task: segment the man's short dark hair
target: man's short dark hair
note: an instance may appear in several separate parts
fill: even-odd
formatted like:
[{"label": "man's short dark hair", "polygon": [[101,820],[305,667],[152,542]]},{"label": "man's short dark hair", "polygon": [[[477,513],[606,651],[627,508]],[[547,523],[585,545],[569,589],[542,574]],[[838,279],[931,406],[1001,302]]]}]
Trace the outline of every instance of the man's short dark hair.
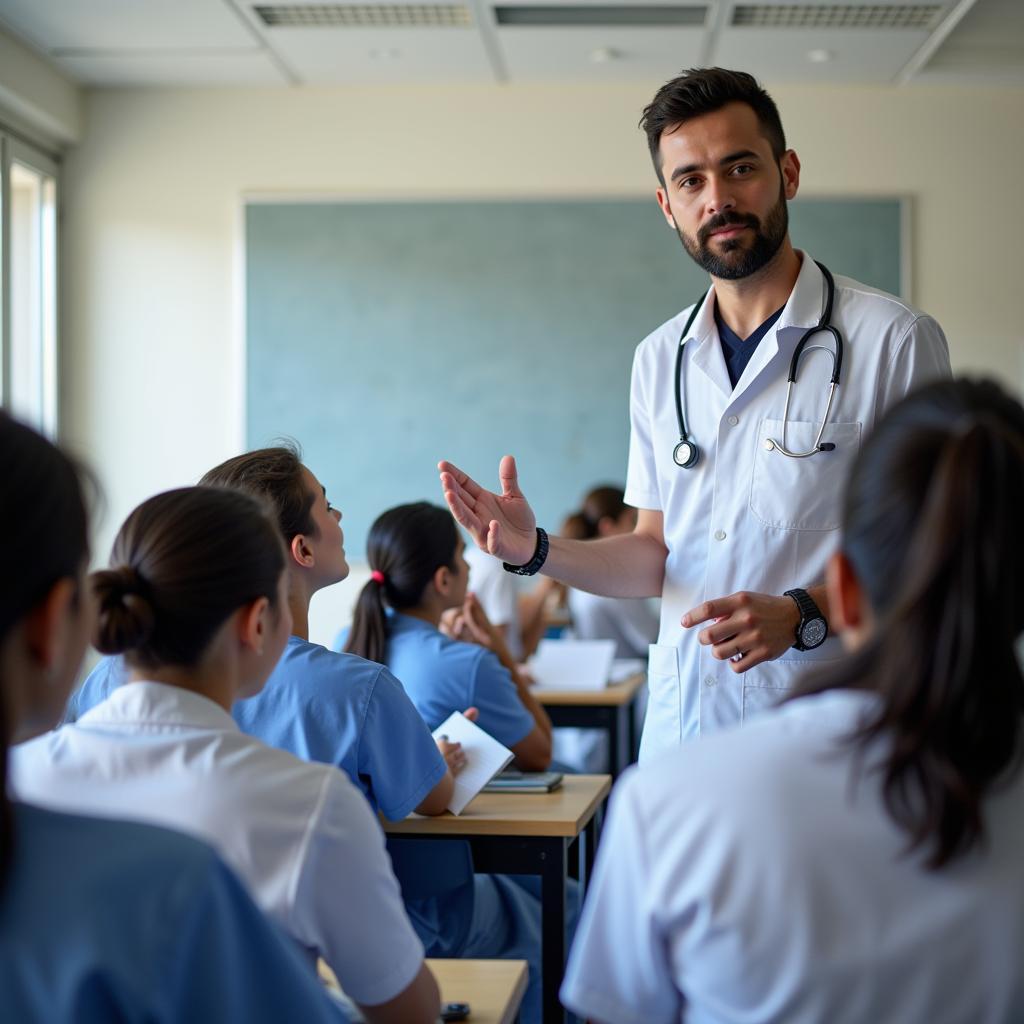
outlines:
[{"label": "man's short dark hair", "polygon": [[763,133],[771,145],[775,160],[779,161],[786,150],[785,137],[777,105],[751,74],[714,67],[687,70],[661,87],[649,105],[644,110],[639,124],[646,134],[653,164],[663,186],[660,152],[660,140],[663,133],[690,119],[717,111],[731,102],[745,103],[754,110]]}]

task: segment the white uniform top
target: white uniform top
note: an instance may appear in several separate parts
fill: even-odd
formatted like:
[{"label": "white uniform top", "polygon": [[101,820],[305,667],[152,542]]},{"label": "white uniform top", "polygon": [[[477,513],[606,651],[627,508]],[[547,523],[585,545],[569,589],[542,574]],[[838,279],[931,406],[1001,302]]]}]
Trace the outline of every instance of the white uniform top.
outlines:
[{"label": "white uniform top", "polygon": [[522,651],[518,605],[518,594],[517,577],[505,571],[500,560],[482,551],[473,544],[467,544],[463,554],[470,568],[469,590],[475,593],[488,619],[496,626],[506,628],[506,643],[513,657],[519,658]]},{"label": "white uniform top", "polygon": [[75,723],[10,750],[12,788],[20,799],[52,809],[141,821],[179,829],[210,842],[248,886],[257,904],[302,946],[317,952],[333,967],[345,992],[357,1002],[372,1005],[394,998],[411,983],[423,963],[423,948],[406,917],[379,825],[364,798],[336,767],[306,762],[242,733],[228,713],[208,698],[170,685],[138,682],[125,685]]},{"label": "white uniform top", "polygon": [[[950,375],[948,348],[939,324],[891,296],[837,275],[832,321],[846,341],[840,381],[822,441],[836,444],[835,450],[796,460],[764,447],[767,437],[781,440],[789,362],[804,329],[817,324],[824,304],[825,279],[811,257],[804,255],[796,285],[776,325],[759,343],[734,390],[731,385],[714,320],[713,294],[704,303],[685,346],[682,373],[689,433],[702,450],[699,464],[689,471],[676,465],[671,455],[679,440],[673,378],[676,355],[688,308],[643,340],[635,352],[631,389],[631,438],[625,498],[634,507],[662,511],[667,552],[659,640],[650,650],[650,701],[642,740],[641,760],[686,739],[735,723],[776,703],[805,665],[840,657],[835,638],[810,653],[790,650],[779,659],[738,674],[697,642],[698,629],[682,630],[681,615],[706,600],[745,590],[780,595],[789,589],[823,583],[826,559],[836,546],[842,488],[863,439],[888,406],[922,383]],[[811,448],[824,411],[833,362],[824,351],[804,352],[792,398],[786,442],[792,452]],[[820,332],[808,344],[834,351],[831,336]]]},{"label": "white uniform top", "polygon": [[923,868],[924,853],[906,856],[906,835],[887,817],[875,778],[851,786],[852,752],[839,743],[874,697],[864,693],[837,691],[800,700],[747,726],[703,739],[629,772],[617,786],[562,991],[563,1002],[581,1017],[618,1024],[766,1024],[773,1021],[789,1024],[1016,1024],[1024,1019],[1024,775],[985,803],[986,845],[936,872]]},{"label": "white uniform top", "polygon": [[616,643],[615,659],[646,658],[649,646],[658,636],[658,615],[654,603],[646,599],[616,598],[593,594],[570,587],[566,598],[572,621],[572,634],[579,639],[613,639]]}]

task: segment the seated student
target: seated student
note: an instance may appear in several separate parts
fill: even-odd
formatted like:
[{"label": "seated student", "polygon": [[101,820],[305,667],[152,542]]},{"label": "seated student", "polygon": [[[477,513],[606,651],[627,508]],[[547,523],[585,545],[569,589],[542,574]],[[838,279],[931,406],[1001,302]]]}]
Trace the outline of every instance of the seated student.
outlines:
[{"label": "seated student", "polygon": [[171,491],[147,500],[128,517],[114,544],[110,569],[92,576],[100,611],[95,645],[106,654],[124,654],[130,680],[76,722],[12,750],[11,777],[17,794],[40,805],[176,827],[211,842],[244,880],[258,903],[303,948],[323,957],[369,1022],[434,1022],[439,1008],[438,988],[423,959],[423,949],[404,912],[379,825],[361,794],[337,768],[303,761],[241,732],[229,714],[235,699],[258,693],[282,653],[291,628],[283,546],[262,504],[250,496],[220,488],[198,487]]},{"label": "seated student", "polygon": [[295,1020],[326,1024],[343,1020],[295,949],[262,914],[209,847],[184,835],[151,826],[57,813],[8,799],[7,744],[28,740],[56,723],[82,657],[95,618],[83,575],[88,558],[86,513],[77,473],[67,458],[41,437],[0,412],[0,472],[6,492],[0,507],[0,571],[5,582],[0,593],[0,1019],[21,1024],[106,1024],[111,1021],[163,1024],[193,1021],[257,1024]]},{"label": "seated student", "polygon": [[447,637],[439,628],[444,611],[465,606],[469,572],[463,556],[464,544],[450,512],[425,502],[390,509],[375,520],[367,539],[367,556],[373,575],[360,593],[344,650],[387,665],[402,684],[430,729],[435,729],[454,711],[471,704],[478,710],[478,725],[514,752],[517,766],[527,771],[546,770],[551,760],[551,721],[520,676],[499,637],[492,635],[492,642],[505,659],[479,645]]},{"label": "seated student", "polygon": [[[273,507],[279,534],[285,542],[292,633],[280,662],[259,694],[234,705],[233,716],[243,730],[301,757],[340,766],[373,806],[393,821],[415,811],[432,815],[445,811],[454,783],[432,736],[401,685],[385,667],[351,655],[335,653],[308,641],[308,607],[314,593],[348,575],[339,512],[329,504],[324,490],[293,448],[280,447],[249,452],[229,460],[204,475],[203,483],[258,495]],[[471,853],[466,843],[390,839],[387,845],[409,917],[429,956],[499,957],[539,960],[539,914],[526,896],[483,875],[474,875]],[[124,678],[119,660],[108,658],[97,666],[76,697],[69,714],[80,714],[114,689]],[[528,991],[523,1018],[539,1020],[540,995]],[[440,744],[455,770],[466,760],[458,744]]]},{"label": "seated student", "polygon": [[[646,599],[606,597],[567,587],[567,602],[572,622],[572,634],[579,639],[611,639],[616,641],[616,658],[647,658],[649,646],[657,640],[660,619],[650,601]],[[593,489],[587,494],[579,511],[568,517],[560,532],[561,536],[584,540],[634,532],[638,511],[624,503],[624,491],[617,486],[603,485]]]},{"label": "seated student", "polygon": [[1015,647],[1024,628],[1024,546],[1019,522],[1024,500],[1024,409],[990,382],[956,381],[927,386],[892,408],[860,451],[846,493],[839,550],[828,567],[829,609],[851,656],[804,683],[801,696],[747,727],[702,739],[624,777],[616,792],[562,996],[572,1010],[600,1022],[683,1020],[853,1024],[869,1021],[1008,1024],[1024,1020],[1024,770],[1024,677]]}]

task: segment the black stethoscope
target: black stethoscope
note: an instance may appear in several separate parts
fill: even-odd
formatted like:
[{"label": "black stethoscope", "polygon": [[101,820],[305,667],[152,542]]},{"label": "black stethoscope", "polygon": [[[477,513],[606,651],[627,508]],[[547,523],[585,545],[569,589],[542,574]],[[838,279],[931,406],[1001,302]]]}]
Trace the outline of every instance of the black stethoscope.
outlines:
[{"label": "black stethoscope", "polygon": [[[776,450],[789,458],[805,458],[820,452],[827,452],[836,449],[834,444],[821,441],[831,409],[835,392],[840,380],[844,343],[839,330],[830,324],[835,293],[834,280],[829,270],[819,262],[815,261],[825,278],[825,306],[817,325],[806,330],[795,348],[790,365],[782,429],[782,442],[769,438],[765,443],[767,450]],[[826,408],[813,446],[805,452],[790,451],[786,445],[786,434],[792,389],[796,381],[799,363],[807,342],[814,334],[828,331],[834,339],[834,352],[825,346],[812,346],[806,351],[823,350],[832,357],[832,371]],[[684,346],[693,323],[707,296],[707,291],[695,305],[683,329],[678,346],[675,368],[675,400],[680,439],[673,451],[673,461],[682,468],[691,469],[699,462],[700,448],[688,435],[685,412],[685,388],[682,378]]]}]

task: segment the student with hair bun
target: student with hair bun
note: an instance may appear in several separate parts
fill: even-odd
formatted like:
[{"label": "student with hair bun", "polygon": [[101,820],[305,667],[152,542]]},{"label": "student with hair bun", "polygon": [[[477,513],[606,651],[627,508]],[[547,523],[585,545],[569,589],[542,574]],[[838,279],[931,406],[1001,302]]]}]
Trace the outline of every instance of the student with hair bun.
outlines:
[{"label": "student with hair bun", "polygon": [[6,494],[0,506],[0,668],[0,1019],[21,1024],[136,1022],[167,1024],[189,1021],[260,1024],[296,1019],[318,1024],[342,1019],[292,945],[259,912],[238,882],[206,845],[179,833],[146,825],[52,812],[9,797],[7,770],[8,743],[28,741],[57,721],[78,667],[94,620],[94,607],[83,575],[88,558],[86,513],[78,474],[68,458],[41,437],[0,412],[0,473]]},{"label": "student with hair bun", "polygon": [[804,680],[795,699],[742,728],[708,737],[626,774],[617,789],[562,993],[566,1006],[596,1023],[682,1020],[854,1024],[869,1021],[1008,1024],[1024,1021],[1024,680],[1020,647],[1024,621],[1024,408],[992,383],[962,380],[929,385],[894,406],[862,447],[846,487],[839,547],[827,567],[828,596],[848,657]]},{"label": "student with hair bun", "polygon": [[305,950],[324,957],[370,1024],[433,1023],[440,1007],[437,985],[423,961],[423,948],[406,917],[378,823],[356,787],[335,767],[309,763],[241,732],[229,713],[236,700],[258,694],[282,654],[291,629],[284,547],[264,502],[224,488],[194,487],[170,491],[145,501],[127,518],[114,543],[110,567],[92,577],[100,613],[94,641],[103,653],[123,655],[129,680],[73,724],[17,748],[12,755],[12,779],[19,795],[51,808],[101,814],[178,828],[211,842],[248,885],[257,902]]}]

